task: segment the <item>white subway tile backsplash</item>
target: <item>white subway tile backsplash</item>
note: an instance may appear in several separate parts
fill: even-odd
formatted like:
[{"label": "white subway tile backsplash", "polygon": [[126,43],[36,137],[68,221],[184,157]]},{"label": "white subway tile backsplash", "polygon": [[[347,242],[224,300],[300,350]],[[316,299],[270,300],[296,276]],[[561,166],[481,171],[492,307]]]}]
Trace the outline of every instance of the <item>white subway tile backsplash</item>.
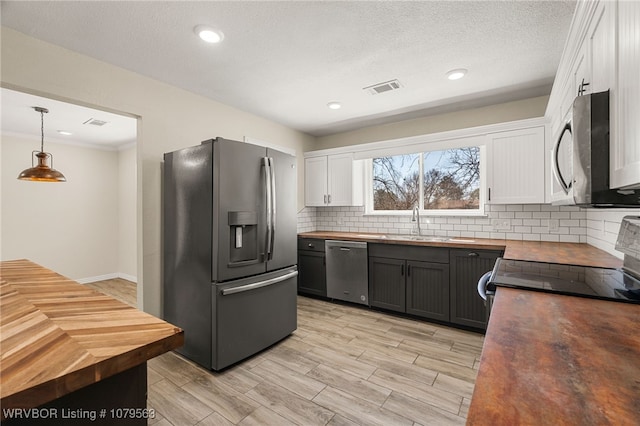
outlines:
[{"label": "white subway tile backsplash", "polygon": [[532,214],[532,218],[549,219],[551,216],[551,214],[552,213],[544,211],[546,212],[533,212]]},{"label": "white subway tile backsplash", "polygon": [[[455,237],[507,239],[539,241],[580,242],[587,243],[621,257],[614,247],[622,217],[631,214],[640,215],[640,209],[581,209],[575,206],[527,205],[492,205],[485,205],[486,216],[478,217],[460,216],[456,217],[444,216],[433,216],[421,217],[421,230],[424,235]],[[415,229],[410,215],[378,215],[364,216],[364,207],[306,207],[298,213],[298,233],[319,230],[400,234],[409,234]],[[549,228],[549,219],[557,220],[560,227],[552,233]],[[495,228],[506,224],[509,229]]]}]

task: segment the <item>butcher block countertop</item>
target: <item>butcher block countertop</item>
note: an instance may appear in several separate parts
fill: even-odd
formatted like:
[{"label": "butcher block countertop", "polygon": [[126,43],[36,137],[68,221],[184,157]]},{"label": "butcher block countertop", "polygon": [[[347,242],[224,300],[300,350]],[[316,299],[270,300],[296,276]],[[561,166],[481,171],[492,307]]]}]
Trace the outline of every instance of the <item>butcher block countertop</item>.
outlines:
[{"label": "butcher block countertop", "polygon": [[582,266],[594,266],[604,268],[618,268],[622,266],[622,261],[614,256],[590,245],[582,243],[570,243],[527,241],[496,239],[483,239],[462,237],[458,238],[454,237],[447,241],[412,240],[407,236],[398,236],[385,234],[325,231],[298,233],[299,237],[305,238],[362,241],[374,243],[430,246],[451,248],[504,250],[504,258],[518,260],[567,264]]},{"label": "butcher block countertop", "polygon": [[636,425],[640,416],[640,335],[637,331],[640,305],[498,287],[484,343],[479,370],[467,419],[467,425],[511,425],[526,424],[549,425]]},{"label": "butcher block countertop", "polygon": [[181,329],[27,260],[0,261],[0,405],[4,408],[33,408],[146,362],[150,359],[182,345],[185,338]]}]

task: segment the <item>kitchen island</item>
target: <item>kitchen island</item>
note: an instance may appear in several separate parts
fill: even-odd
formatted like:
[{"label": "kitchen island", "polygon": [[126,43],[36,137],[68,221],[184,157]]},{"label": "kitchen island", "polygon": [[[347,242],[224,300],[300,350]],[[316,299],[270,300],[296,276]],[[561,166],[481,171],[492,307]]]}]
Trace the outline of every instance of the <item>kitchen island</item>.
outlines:
[{"label": "kitchen island", "polygon": [[146,424],[146,361],[182,345],[185,338],[181,329],[27,260],[0,261],[0,368],[2,420],[8,424],[81,424],[90,420],[92,424]]},{"label": "kitchen island", "polygon": [[637,332],[637,322],[640,315],[640,305],[513,289],[499,287],[497,291],[483,347],[479,369],[467,421],[468,425],[514,425],[518,424],[563,425],[627,425],[637,424],[640,414],[638,399],[640,392],[640,336]]}]

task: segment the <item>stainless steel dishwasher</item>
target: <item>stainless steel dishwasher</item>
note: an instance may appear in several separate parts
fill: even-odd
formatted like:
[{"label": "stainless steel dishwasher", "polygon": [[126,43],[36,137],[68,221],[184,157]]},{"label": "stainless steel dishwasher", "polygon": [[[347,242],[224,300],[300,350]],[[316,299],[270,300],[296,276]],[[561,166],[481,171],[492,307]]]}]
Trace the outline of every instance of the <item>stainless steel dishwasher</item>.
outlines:
[{"label": "stainless steel dishwasher", "polygon": [[367,305],[369,305],[368,298],[368,271],[367,242],[362,242],[325,240],[327,295],[330,298]]}]

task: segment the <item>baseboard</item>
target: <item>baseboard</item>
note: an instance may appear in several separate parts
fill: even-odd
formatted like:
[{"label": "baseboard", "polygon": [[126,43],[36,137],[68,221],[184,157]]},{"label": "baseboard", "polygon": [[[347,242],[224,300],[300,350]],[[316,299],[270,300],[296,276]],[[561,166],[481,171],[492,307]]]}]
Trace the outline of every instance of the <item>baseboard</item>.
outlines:
[{"label": "baseboard", "polygon": [[100,281],[111,279],[120,278],[137,284],[137,277],[128,274],[122,273],[112,273],[110,274],[106,274],[92,277],[88,277],[80,279],[74,280],[81,284],[85,284]]},{"label": "baseboard", "polygon": [[93,282],[111,279],[118,278],[118,274],[116,273],[112,273],[110,274],[106,274],[92,277],[88,277],[80,279],[79,279],[74,280],[81,284],[91,283]]},{"label": "baseboard", "polygon": [[118,273],[118,278],[133,282],[133,283],[137,283],[137,277],[135,276],[123,273]]}]

